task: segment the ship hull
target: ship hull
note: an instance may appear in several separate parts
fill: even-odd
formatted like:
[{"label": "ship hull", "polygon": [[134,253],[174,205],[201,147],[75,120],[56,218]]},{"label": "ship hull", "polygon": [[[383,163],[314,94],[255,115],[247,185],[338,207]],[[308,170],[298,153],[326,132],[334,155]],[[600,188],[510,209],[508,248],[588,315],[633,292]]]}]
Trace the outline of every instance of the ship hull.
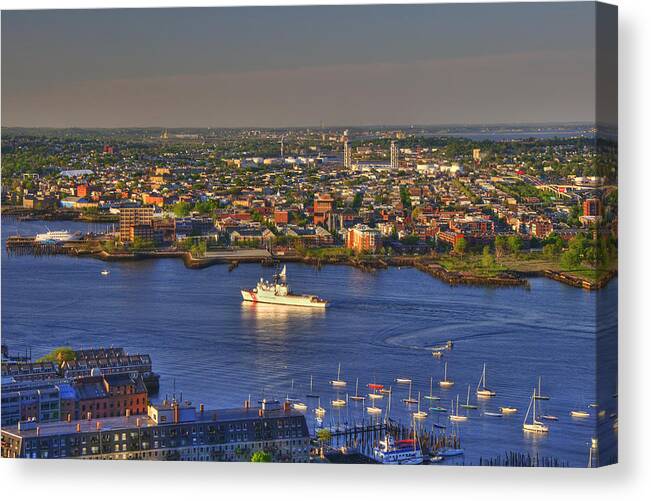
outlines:
[{"label": "ship hull", "polygon": [[263,294],[255,292],[251,290],[241,290],[242,297],[244,301],[256,303],[275,304],[279,305],[307,307],[325,309],[329,304],[327,301],[317,300],[310,296],[290,295],[283,296],[270,294]]}]

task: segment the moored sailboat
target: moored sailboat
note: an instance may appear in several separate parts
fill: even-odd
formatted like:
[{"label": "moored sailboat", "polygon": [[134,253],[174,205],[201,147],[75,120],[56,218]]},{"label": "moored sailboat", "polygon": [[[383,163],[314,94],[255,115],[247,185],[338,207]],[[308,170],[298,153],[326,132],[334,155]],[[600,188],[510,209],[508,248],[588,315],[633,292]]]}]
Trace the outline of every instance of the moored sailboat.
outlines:
[{"label": "moored sailboat", "polygon": [[341,363],[339,363],[338,366],[337,378],[334,380],[330,381],[330,385],[337,387],[343,387],[347,385],[346,381],[342,380],[340,375],[341,371]]},{"label": "moored sailboat", "polygon": [[357,401],[364,401],[366,397],[359,395],[358,391],[359,379],[358,377],[356,380],[356,384],[355,395],[349,397],[350,400]]},{"label": "moored sailboat", "polygon": [[483,398],[487,398],[495,396],[497,394],[493,391],[486,387],[486,364],[484,363],[481,377],[477,387],[476,393],[478,397]]},{"label": "moored sailboat", "polygon": [[447,376],[447,370],[448,364],[449,363],[445,362],[444,369],[444,376],[443,380],[439,381],[439,386],[442,388],[450,388],[454,385],[454,381],[453,380],[449,380]]},{"label": "moored sailboat", "polygon": [[[546,433],[550,430],[547,426],[537,419],[536,412],[536,389],[534,388],[532,396],[530,400],[528,408],[523,423],[523,429],[525,432],[542,433]],[[529,416],[531,410],[532,418],[531,423],[528,423],[527,420]]]},{"label": "moored sailboat", "polygon": [[459,414],[459,395],[457,395],[456,404],[456,411],[454,411],[454,403],[452,400],[451,405],[451,411],[455,413],[451,413],[449,417],[450,421],[461,422],[461,421],[465,421],[469,418],[467,416]]},{"label": "moored sailboat", "polygon": [[478,406],[474,404],[470,404],[470,383],[468,386],[467,397],[467,399],[465,404],[461,404],[461,407],[467,409],[476,409],[479,407]]}]

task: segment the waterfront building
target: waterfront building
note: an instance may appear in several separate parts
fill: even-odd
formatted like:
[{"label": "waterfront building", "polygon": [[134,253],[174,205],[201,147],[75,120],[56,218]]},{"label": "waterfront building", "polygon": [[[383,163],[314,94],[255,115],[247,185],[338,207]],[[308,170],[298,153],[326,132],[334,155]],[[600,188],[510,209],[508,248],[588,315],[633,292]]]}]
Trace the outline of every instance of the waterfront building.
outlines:
[{"label": "waterfront building", "polygon": [[[61,416],[61,395],[69,396],[69,386],[62,380],[16,381],[12,378],[3,376],[2,380],[1,413],[1,426],[13,425],[21,421],[31,421],[46,422],[59,420]],[[69,405],[64,405],[64,409],[69,409]]]},{"label": "waterfront building", "polygon": [[358,224],[346,232],[346,247],[356,252],[374,252],[380,248],[382,241],[382,234],[376,229],[371,228],[363,224]]},{"label": "waterfront building", "polygon": [[313,208],[313,225],[328,225],[333,208],[334,200],[330,194],[316,194],[314,199]]},{"label": "waterfront building", "polygon": [[67,379],[96,375],[121,374],[140,374],[149,393],[154,394],[158,392],[159,384],[159,375],[153,372],[151,357],[147,354],[127,354],[123,347],[115,348],[95,348],[75,351],[75,359],[62,362],[60,370],[62,376]]},{"label": "waterfront building", "polygon": [[148,394],[141,375],[119,374],[110,374],[102,376],[90,376],[77,379],[73,384],[73,388],[76,394],[76,406],[73,414],[62,414],[60,418],[65,419],[101,418],[114,417],[129,414],[134,415],[147,413]]},{"label": "waterfront building", "polygon": [[165,401],[149,406],[147,415],[139,416],[128,415],[110,418],[39,424],[32,422],[2,428],[1,455],[6,458],[43,458],[118,459],[219,461],[249,461],[254,452],[262,450],[270,453],[275,462],[308,462],[310,449],[310,438],[304,415],[276,401],[263,401],[259,409],[248,406],[232,409],[207,410],[201,405],[198,410],[188,402]]},{"label": "waterfront building", "polygon": [[152,238],[144,238],[153,240],[153,234],[147,233],[146,226],[151,229],[154,212],[154,207],[124,207],[120,208],[119,221],[119,230],[120,240],[124,242],[133,241],[134,237],[149,236]]},{"label": "waterfront building", "polygon": [[58,366],[53,362],[10,361],[3,361],[1,365],[1,372],[2,378],[9,377],[16,381],[38,381],[47,380],[59,377]]}]

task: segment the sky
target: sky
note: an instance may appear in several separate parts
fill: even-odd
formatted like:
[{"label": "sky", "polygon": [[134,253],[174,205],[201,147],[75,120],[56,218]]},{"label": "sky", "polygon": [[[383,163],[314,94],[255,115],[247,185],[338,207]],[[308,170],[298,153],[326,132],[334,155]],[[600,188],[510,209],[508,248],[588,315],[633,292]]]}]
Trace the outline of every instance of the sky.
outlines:
[{"label": "sky", "polygon": [[264,127],[423,124],[455,124],[591,122],[595,120],[595,7],[587,3],[284,7],[21,11],[2,11],[2,126],[38,127]]}]

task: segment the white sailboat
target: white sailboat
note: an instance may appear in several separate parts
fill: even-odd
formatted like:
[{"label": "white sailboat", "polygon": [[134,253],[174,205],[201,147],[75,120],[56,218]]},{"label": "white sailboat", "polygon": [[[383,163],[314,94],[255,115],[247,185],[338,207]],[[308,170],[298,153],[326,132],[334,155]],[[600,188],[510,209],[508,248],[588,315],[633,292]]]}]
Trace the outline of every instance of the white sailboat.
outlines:
[{"label": "white sailboat", "polygon": [[[548,426],[547,426],[537,419],[536,412],[536,389],[534,388],[533,392],[523,423],[523,430],[527,432],[540,433],[547,433],[549,430]],[[531,410],[532,418],[531,423],[528,423],[527,420],[529,416]]]},{"label": "white sailboat", "polygon": [[444,376],[443,380],[439,381],[439,386],[442,388],[450,388],[454,385],[454,381],[448,379],[447,376],[447,370],[448,364],[449,363],[445,362],[444,369]]},{"label": "white sailboat", "polygon": [[337,379],[330,381],[330,385],[337,387],[343,387],[347,385],[346,381],[342,380],[340,376],[341,369],[341,365],[339,362],[338,367]]},{"label": "white sailboat", "polygon": [[427,412],[423,411],[420,410],[420,391],[418,394],[418,407],[417,411],[413,413],[413,415],[414,419],[423,419],[427,417]]},{"label": "white sailboat", "polygon": [[356,388],[355,395],[349,397],[350,400],[357,401],[364,401],[366,397],[359,395],[358,391],[359,379],[358,377],[356,380]]},{"label": "white sailboat", "polygon": [[320,396],[318,399],[318,405],[314,410],[315,415],[320,418],[321,418],[325,415],[326,411],[321,405],[320,400]]},{"label": "white sailboat", "polygon": [[468,386],[467,397],[467,399],[465,404],[461,404],[461,407],[467,409],[476,409],[479,407],[478,406],[474,404],[470,404],[470,383]]},{"label": "white sailboat", "polygon": [[431,377],[430,380],[430,391],[429,395],[425,395],[424,398],[429,400],[432,401],[436,401],[440,400],[440,397],[433,395],[433,377]]},{"label": "white sailboat", "polygon": [[482,374],[480,380],[478,384],[476,393],[478,397],[485,398],[493,397],[497,394],[488,388],[487,389],[486,382],[486,365],[484,362]]},{"label": "white sailboat", "polygon": [[412,384],[410,380],[409,385],[409,390],[408,397],[402,400],[405,404],[413,404],[418,403],[418,401],[412,398],[411,394],[412,388]]},{"label": "white sailboat", "polygon": [[459,395],[457,395],[456,404],[456,411],[454,411],[454,401],[451,402],[451,411],[454,412],[449,417],[450,421],[461,422],[461,421],[465,421],[469,418],[467,416],[461,415],[459,413]]}]

